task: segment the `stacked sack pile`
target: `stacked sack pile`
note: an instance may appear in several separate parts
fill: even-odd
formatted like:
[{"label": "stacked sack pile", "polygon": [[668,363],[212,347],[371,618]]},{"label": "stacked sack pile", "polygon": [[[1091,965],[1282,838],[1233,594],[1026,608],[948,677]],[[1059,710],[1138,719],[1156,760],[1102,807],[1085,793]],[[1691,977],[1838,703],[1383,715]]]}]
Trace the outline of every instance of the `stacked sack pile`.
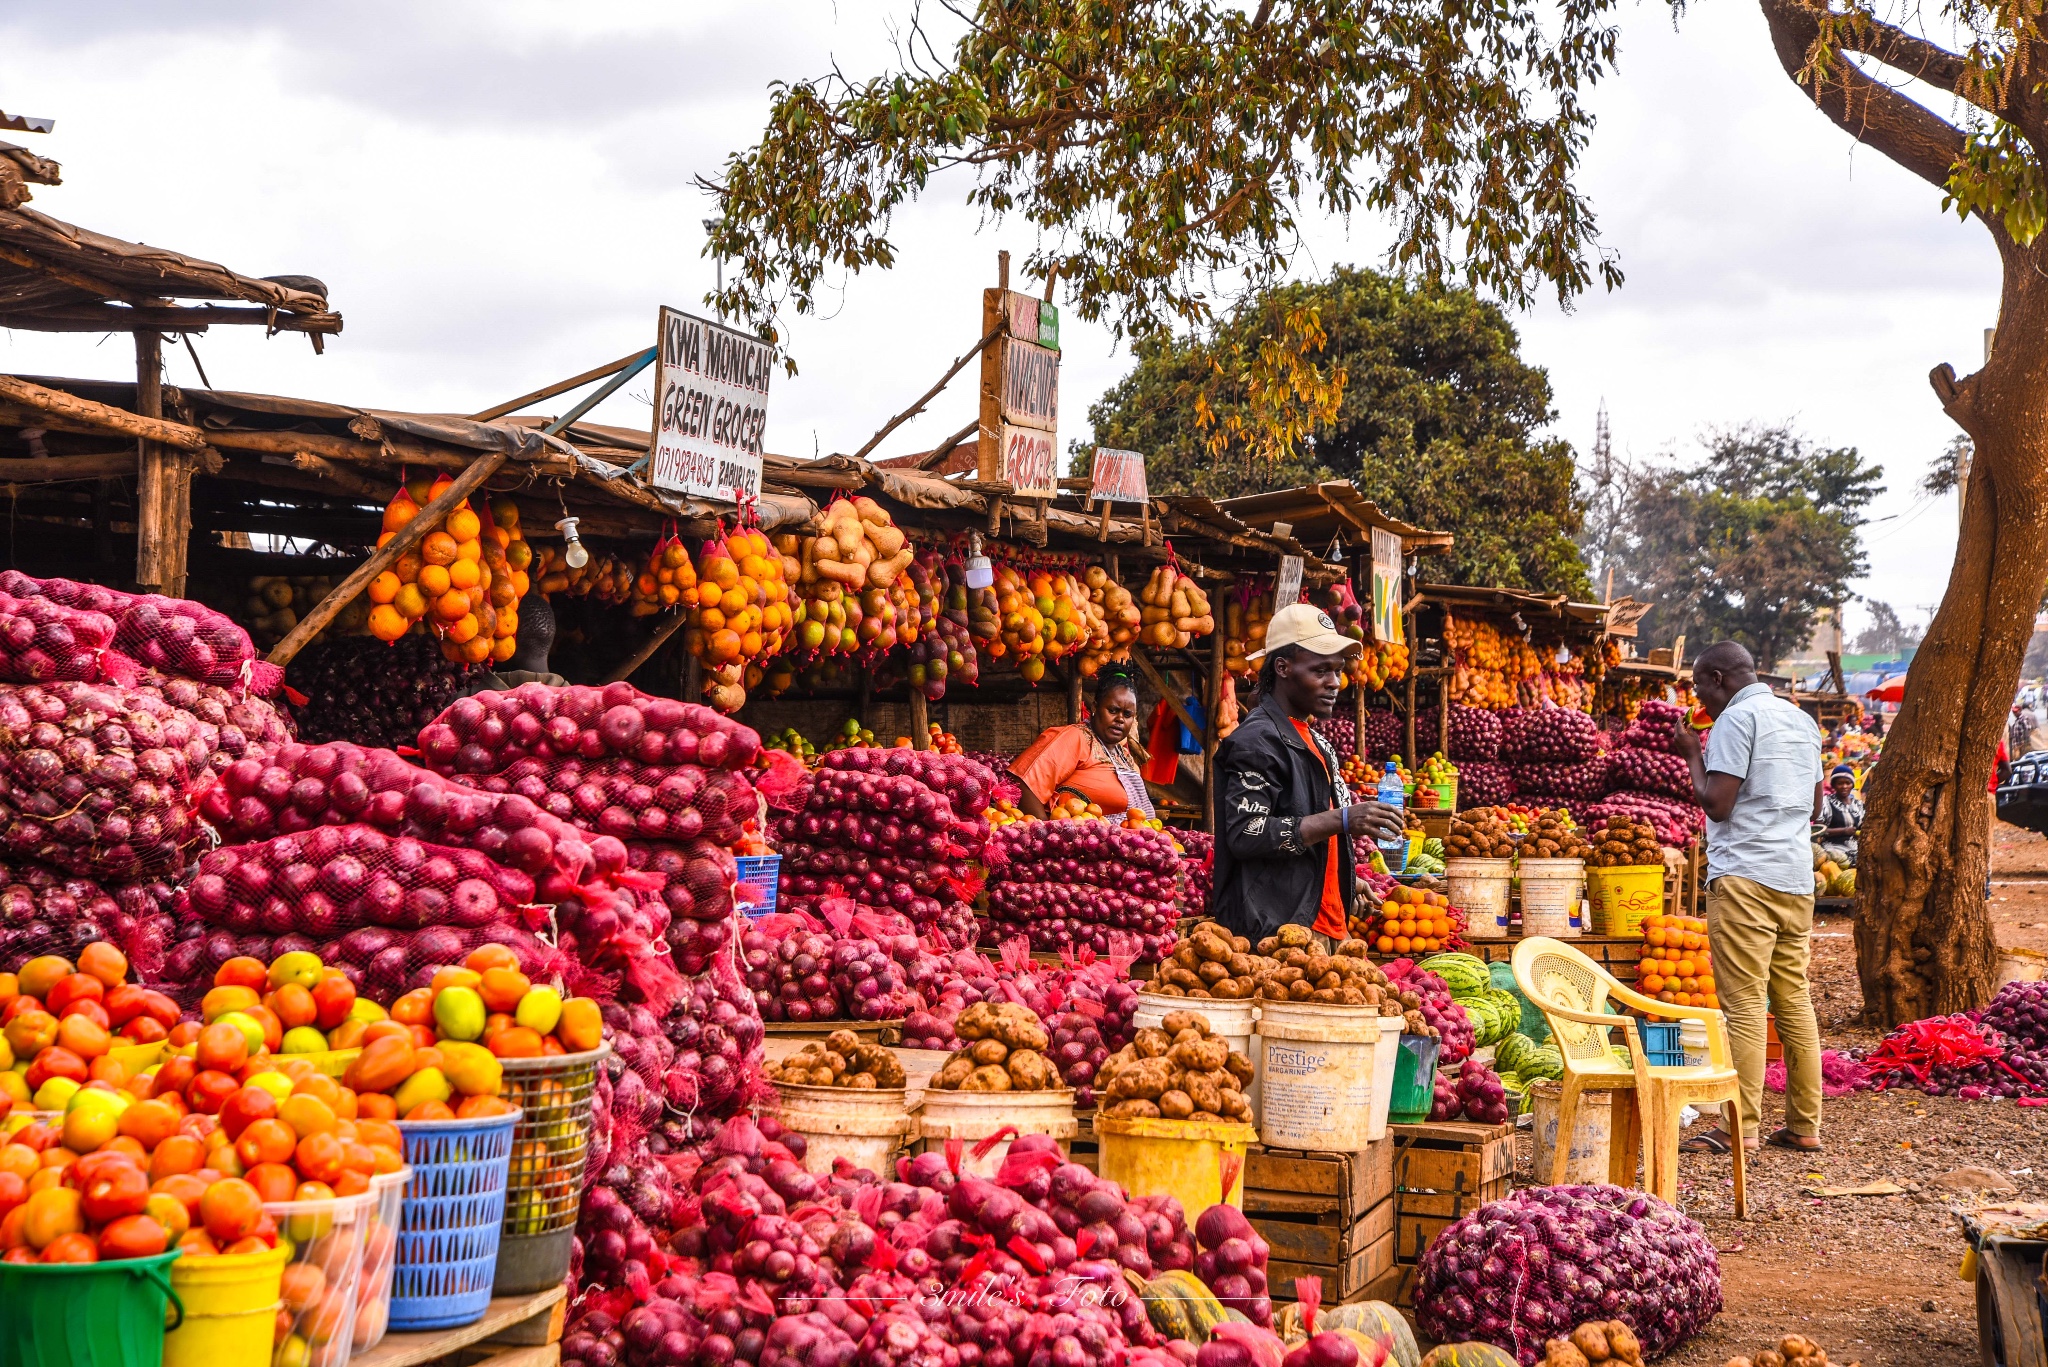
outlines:
[{"label": "stacked sack pile", "polygon": [[1511,709],[1502,715],[1501,759],[1505,760],[1520,802],[1535,807],[1564,807],[1579,816],[1605,793],[1608,762],[1603,747],[1606,738],[1589,714],[1548,704]]},{"label": "stacked sack pile", "polygon": [[264,753],[289,737],[288,724],[264,698],[281,683],[281,671],[258,660],[248,636],[227,617],[197,603],[8,572],[0,575],[0,859],[0,961],[74,952],[97,939],[115,943],[146,973],[161,966],[172,925],[168,912],[172,889],[210,838],[193,811],[222,768],[245,756]]},{"label": "stacked sack pile", "polygon": [[1685,715],[1683,707],[1656,698],[1641,702],[1634,718],[1620,735],[1618,745],[1609,753],[1605,781],[1606,795],[1585,814],[1590,817],[1614,816],[1649,822],[1664,843],[1682,847],[1704,829],[1705,813],[1697,804],[1687,762],[1671,748],[1672,725]]}]

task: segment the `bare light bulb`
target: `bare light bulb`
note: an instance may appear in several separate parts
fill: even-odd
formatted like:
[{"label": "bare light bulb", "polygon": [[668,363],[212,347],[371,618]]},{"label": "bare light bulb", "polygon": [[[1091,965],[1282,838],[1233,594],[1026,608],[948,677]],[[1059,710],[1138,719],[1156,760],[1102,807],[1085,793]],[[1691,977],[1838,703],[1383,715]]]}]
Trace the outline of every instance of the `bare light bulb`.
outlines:
[{"label": "bare light bulb", "polygon": [[589,563],[589,554],[581,542],[577,531],[578,517],[566,516],[555,524],[556,528],[562,532],[565,540],[564,561],[571,569],[580,569]]}]

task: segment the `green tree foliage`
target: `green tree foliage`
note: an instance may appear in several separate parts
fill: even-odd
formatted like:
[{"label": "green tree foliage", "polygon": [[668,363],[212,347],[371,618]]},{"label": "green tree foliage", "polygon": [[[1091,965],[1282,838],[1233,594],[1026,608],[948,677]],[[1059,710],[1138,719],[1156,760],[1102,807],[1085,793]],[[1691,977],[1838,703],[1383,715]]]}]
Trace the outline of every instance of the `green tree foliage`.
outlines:
[{"label": "green tree foliage", "polygon": [[1870,625],[1856,636],[1853,643],[1853,651],[1858,654],[1874,654],[1894,656],[1918,644],[1925,631],[1920,625],[1904,623],[1890,603],[1872,599],[1868,603],[1871,619]]},{"label": "green tree foliage", "polygon": [[[1223,498],[1317,480],[1349,479],[1386,511],[1420,525],[1452,529],[1457,541],[1450,555],[1430,558],[1425,573],[1449,581],[1587,594],[1591,588],[1574,537],[1582,517],[1568,444],[1537,435],[1554,417],[1547,374],[1521,360],[1516,332],[1501,311],[1465,289],[1413,284],[1368,270],[1339,267],[1327,282],[1286,284],[1260,293],[1214,328],[1193,338],[1143,340],[1134,369],[1090,409],[1094,443],[1076,443],[1077,466],[1084,473],[1092,444],[1142,451],[1153,489]],[[1225,358],[1254,348],[1284,329],[1289,317],[1317,318],[1323,342],[1308,355],[1324,373],[1342,382],[1338,400],[1293,444],[1274,455],[1249,440],[1217,441],[1256,399],[1246,394]]]},{"label": "green tree foliage", "polygon": [[1860,538],[1864,509],[1881,490],[1881,467],[1863,465],[1855,448],[1819,448],[1783,425],[1749,425],[1710,433],[1704,458],[1695,465],[1635,472],[1627,494],[1614,588],[1654,605],[1642,624],[1643,639],[1662,642],[1684,633],[1693,648],[1721,638],[1739,640],[1769,669],[1809,639],[1820,610],[1851,597],[1848,583],[1868,569]]}]

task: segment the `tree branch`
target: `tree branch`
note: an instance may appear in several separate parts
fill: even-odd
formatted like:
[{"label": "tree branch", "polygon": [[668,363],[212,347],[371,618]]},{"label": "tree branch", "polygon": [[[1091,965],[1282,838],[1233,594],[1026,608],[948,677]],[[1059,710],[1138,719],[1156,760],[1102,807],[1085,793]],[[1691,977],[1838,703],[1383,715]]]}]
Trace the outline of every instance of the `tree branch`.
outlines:
[{"label": "tree branch", "polygon": [[1876,81],[1845,61],[1836,60],[1825,73],[1812,69],[1816,46],[1821,40],[1820,27],[1813,12],[1795,0],[1761,0],[1776,55],[1789,77],[1811,93],[1818,108],[1850,136],[1873,148],[1937,188],[1946,190],[1951,171],[1964,147],[1963,133],[1914,101]]}]

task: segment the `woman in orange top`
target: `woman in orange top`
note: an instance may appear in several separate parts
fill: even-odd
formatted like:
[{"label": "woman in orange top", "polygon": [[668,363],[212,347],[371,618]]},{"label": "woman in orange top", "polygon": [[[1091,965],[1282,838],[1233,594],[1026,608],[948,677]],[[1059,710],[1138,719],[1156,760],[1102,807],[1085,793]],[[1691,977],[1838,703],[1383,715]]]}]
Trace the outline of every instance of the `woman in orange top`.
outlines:
[{"label": "woman in orange top", "polygon": [[1042,819],[1058,793],[1068,792],[1100,807],[1105,816],[1120,816],[1133,809],[1148,818],[1155,816],[1140,770],[1127,744],[1137,722],[1138,700],[1128,676],[1104,671],[1097,678],[1090,717],[1084,722],[1048,728],[1009,768],[1022,791],[1017,805],[1028,814]]}]

